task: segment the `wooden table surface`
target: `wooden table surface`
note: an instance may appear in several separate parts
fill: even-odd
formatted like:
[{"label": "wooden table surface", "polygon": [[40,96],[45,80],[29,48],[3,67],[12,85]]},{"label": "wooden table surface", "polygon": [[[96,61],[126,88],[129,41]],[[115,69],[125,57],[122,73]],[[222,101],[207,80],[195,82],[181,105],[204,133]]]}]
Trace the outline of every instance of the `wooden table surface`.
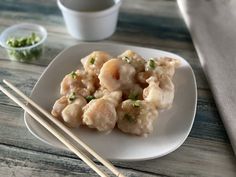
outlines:
[{"label": "wooden table surface", "polygon": [[[182,146],[172,153],[160,158],[146,161],[132,162],[113,162],[126,176],[134,176],[191,177],[236,177],[236,161],[225,130],[216,107],[212,94],[201,67],[190,36],[174,0],[125,0],[121,8],[117,29],[113,36],[102,42],[111,42],[156,48],[176,53],[186,58],[193,68],[196,76],[198,89],[198,102],[196,118],[193,127],[189,136]],[[73,154],[68,151],[63,150],[52,147],[36,139],[27,129],[24,123],[23,116],[23,110],[17,106],[4,95],[0,92],[0,177],[35,177],[39,176],[54,177],[97,176],[95,172],[91,169]],[[70,37],[67,32],[60,12],[56,4],[56,0],[39,0],[35,1],[31,0],[0,0],[0,32],[9,26],[17,23],[28,22],[36,23],[45,26],[48,31],[48,38],[46,44],[46,52],[42,60],[37,61],[30,64],[24,64],[10,61],[5,51],[0,48],[0,81],[4,78],[11,81],[28,95],[29,95],[34,85],[45,68],[56,55],[64,49],[80,42]],[[96,162],[103,169],[100,163]]]}]

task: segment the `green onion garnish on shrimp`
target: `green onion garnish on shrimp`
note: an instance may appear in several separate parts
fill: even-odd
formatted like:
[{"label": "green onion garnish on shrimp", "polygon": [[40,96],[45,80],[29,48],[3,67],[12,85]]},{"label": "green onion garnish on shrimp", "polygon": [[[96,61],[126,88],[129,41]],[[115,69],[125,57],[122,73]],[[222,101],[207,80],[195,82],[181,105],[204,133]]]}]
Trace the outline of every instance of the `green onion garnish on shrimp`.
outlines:
[{"label": "green onion garnish on shrimp", "polygon": [[94,64],[95,62],[95,58],[91,58],[90,60],[90,64]]},{"label": "green onion garnish on shrimp", "polygon": [[78,76],[75,71],[73,71],[70,73],[72,78],[75,79],[76,79],[77,75]]},{"label": "green onion garnish on shrimp", "polygon": [[89,102],[94,99],[95,99],[97,98],[92,95],[90,95],[86,97],[87,102]]},{"label": "green onion garnish on shrimp", "polygon": [[135,123],[136,121],[136,119],[132,117],[132,116],[127,113],[125,113],[124,118],[125,119],[129,122],[131,123]]},{"label": "green onion garnish on shrimp", "polygon": [[121,58],[123,59],[121,60],[128,62],[126,63],[131,63],[131,61],[129,57],[125,56]]},{"label": "green onion garnish on shrimp", "polygon": [[131,92],[128,97],[129,99],[133,100],[137,100],[139,95],[139,94],[135,92]]},{"label": "green onion garnish on shrimp", "polygon": [[155,69],[156,65],[155,61],[153,61],[155,60],[151,58],[149,61],[149,66],[151,69]]},{"label": "green onion garnish on shrimp", "polygon": [[73,102],[76,98],[76,93],[74,92],[72,92],[69,96],[68,98],[69,102]]},{"label": "green onion garnish on shrimp", "polygon": [[135,108],[140,107],[140,102],[139,101],[135,101],[133,104],[133,107],[137,107]]}]

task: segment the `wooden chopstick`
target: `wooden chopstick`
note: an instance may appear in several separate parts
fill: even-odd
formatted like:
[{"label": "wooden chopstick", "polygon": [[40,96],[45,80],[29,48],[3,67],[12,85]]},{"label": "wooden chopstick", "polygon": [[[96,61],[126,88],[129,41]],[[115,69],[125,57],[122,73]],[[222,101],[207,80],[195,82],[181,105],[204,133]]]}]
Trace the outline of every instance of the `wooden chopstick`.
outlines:
[{"label": "wooden chopstick", "polygon": [[36,112],[32,110],[28,107],[22,102],[14,96],[8,91],[0,85],[0,90],[10,98],[21,107],[28,113],[37,121],[43,126],[57,138],[73,152],[87,164],[97,173],[101,176],[103,177],[107,177],[107,175],[98,168],[94,162],[87,157],[84,153],[79,150],[72,144],[59,132],[52,126],[40,117]]},{"label": "wooden chopstick", "polygon": [[49,113],[40,106],[37,104],[35,102],[25,95],[18,89],[13,85],[9,82],[5,80],[2,81],[13,90],[24,99],[33,106],[37,109],[44,115],[47,117],[60,128],[85,149],[105,166],[113,172],[116,176],[120,177],[124,177],[110,162],[104,159],[99,155],[91,148],[81,140],[68,128],[62,123],[56,119]]},{"label": "wooden chopstick", "polygon": [[[63,143],[73,152],[79,157],[86,163],[96,172],[101,176],[108,176],[98,168],[97,167],[94,162],[89,159],[88,157],[72,144],[59,132],[52,126],[49,124],[44,120],[35,112],[28,107],[18,99],[5,89],[1,86],[0,85],[0,90],[10,98],[14,101],[28,113],[37,121],[47,129]],[[98,160],[105,166],[113,172],[116,176],[120,177],[124,177],[112,164],[104,159],[100,156],[74,134],[65,126],[46,111],[25,95],[19,90],[14,86],[12,84],[5,80],[2,81],[18,94],[46,116],[60,128],[72,138],[79,144],[83,147],[92,155]]]}]

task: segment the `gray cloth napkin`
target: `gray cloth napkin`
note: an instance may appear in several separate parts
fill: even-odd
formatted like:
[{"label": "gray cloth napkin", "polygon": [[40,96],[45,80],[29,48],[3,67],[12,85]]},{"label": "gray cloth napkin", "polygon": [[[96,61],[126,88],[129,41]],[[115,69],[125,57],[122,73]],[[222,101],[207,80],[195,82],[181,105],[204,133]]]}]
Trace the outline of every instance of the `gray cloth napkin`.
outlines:
[{"label": "gray cloth napkin", "polygon": [[212,90],[219,111],[232,145],[235,155],[236,153],[236,0],[177,0],[180,10],[189,29],[202,66]]}]

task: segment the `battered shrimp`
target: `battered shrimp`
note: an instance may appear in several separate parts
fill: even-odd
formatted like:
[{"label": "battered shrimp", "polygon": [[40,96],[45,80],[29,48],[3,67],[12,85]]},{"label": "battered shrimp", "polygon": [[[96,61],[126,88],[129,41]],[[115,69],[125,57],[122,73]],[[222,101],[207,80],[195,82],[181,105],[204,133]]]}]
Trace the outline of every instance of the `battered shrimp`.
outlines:
[{"label": "battered shrimp", "polygon": [[71,103],[66,106],[61,113],[62,118],[65,124],[69,127],[75,128],[82,124],[82,115],[83,113],[82,109],[87,103],[85,99],[82,96],[76,95],[73,99],[69,97],[69,98],[67,99],[72,100]]},{"label": "battered shrimp", "polygon": [[134,52],[130,50],[127,50],[119,56],[117,57],[120,58],[133,66],[136,70],[136,72],[139,72],[144,71],[145,65],[145,61],[141,56]]},{"label": "battered shrimp", "polygon": [[95,90],[98,84],[98,78],[84,71],[77,70],[76,72],[73,71],[65,76],[61,83],[60,92],[61,95],[66,95],[71,92],[75,92],[85,97],[91,95]]},{"label": "battered shrimp", "polygon": [[173,102],[174,98],[174,85],[169,76],[165,75],[163,75],[158,79],[155,77],[150,77],[147,81],[149,84],[149,86],[143,90],[143,94],[144,100],[145,100],[152,103],[158,108],[162,109],[166,109],[170,108]]},{"label": "battered shrimp", "polygon": [[86,71],[91,74],[96,75],[98,75],[103,64],[111,58],[111,57],[108,53],[101,51],[95,51],[93,52],[87,56],[85,58],[81,59],[81,61],[84,67],[85,71]]},{"label": "battered shrimp", "polygon": [[126,89],[124,88],[129,88],[133,85],[134,81],[135,69],[134,67],[119,59],[112,59],[108,61],[101,67],[100,73],[98,77],[100,81],[101,86],[104,87],[110,91],[121,90]]},{"label": "battered shrimp", "polygon": [[158,59],[148,59],[150,60],[146,63],[145,68],[146,71],[151,71],[159,75],[167,75],[171,78],[172,78],[175,72],[175,68],[179,66],[180,65],[180,61],[176,59],[165,57]]},{"label": "battered shrimp", "polygon": [[113,91],[115,92],[111,92],[103,96],[103,99],[109,100],[112,104],[113,102],[113,104],[116,108],[120,103],[122,98],[122,92],[120,91]]},{"label": "battered shrimp", "polygon": [[121,101],[122,93],[121,91],[116,91],[110,92],[106,89],[104,87],[100,87],[94,94],[94,97],[97,98],[102,98],[102,97],[106,99],[108,99],[113,102],[115,103],[115,105],[119,103]]},{"label": "battered shrimp", "polygon": [[137,101],[127,100],[121,103],[121,105],[117,112],[118,112],[118,120],[117,124],[119,129],[124,132],[127,133],[138,135],[146,136],[147,135],[153,131],[153,124],[154,120],[156,120],[158,113],[157,109],[149,102],[139,100]]},{"label": "battered shrimp", "polygon": [[53,116],[59,119],[61,119],[61,113],[64,108],[69,104],[68,100],[66,96],[63,96],[57,100],[56,101],[53,106],[51,113]]},{"label": "battered shrimp", "polygon": [[105,95],[106,95],[110,93],[107,89],[103,87],[100,87],[95,91],[94,96],[96,98],[100,98],[104,96]]},{"label": "battered shrimp", "polygon": [[146,72],[141,72],[137,73],[136,78],[139,84],[143,87],[147,87],[148,86],[148,82],[147,84],[146,80],[153,75],[153,72],[149,71],[144,71]]},{"label": "battered shrimp", "polygon": [[117,115],[116,111],[115,106],[113,103],[106,99],[101,98],[99,99],[95,99],[91,101],[84,107],[83,122],[85,124],[89,127],[91,128],[95,128],[99,131],[108,132],[112,130],[115,126],[117,119]]}]

